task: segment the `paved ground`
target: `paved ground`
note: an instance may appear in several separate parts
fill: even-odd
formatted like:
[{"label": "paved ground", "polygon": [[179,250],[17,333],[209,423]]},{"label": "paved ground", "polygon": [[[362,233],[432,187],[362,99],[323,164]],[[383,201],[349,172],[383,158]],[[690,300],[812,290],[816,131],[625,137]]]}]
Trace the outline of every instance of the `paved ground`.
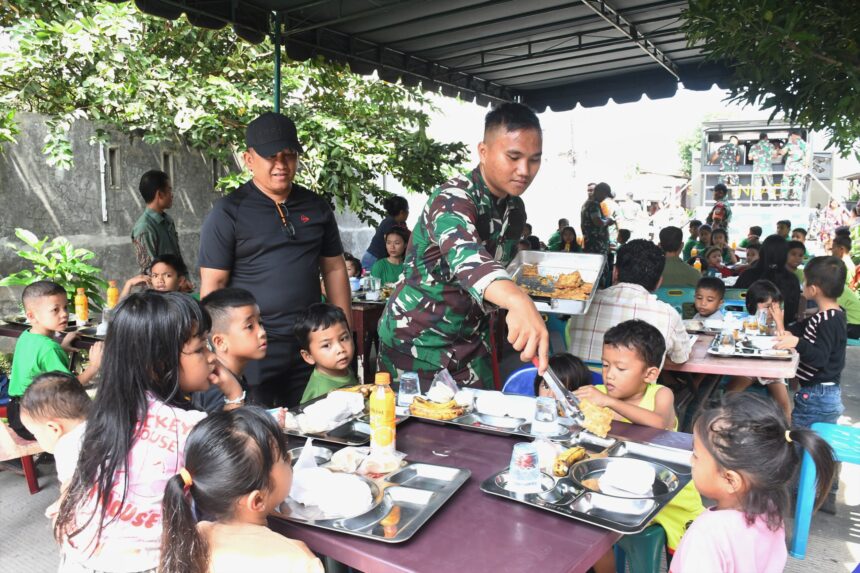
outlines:
[{"label": "paved ground", "polygon": [[[40,465],[42,490],[35,495],[29,496],[23,477],[6,472],[0,472],[0,571],[12,573],[48,573],[57,570],[58,553],[50,532],[49,522],[44,516],[45,508],[58,497],[58,488],[53,465]],[[840,573],[853,571],[860,561],[860,467],[845,464],[842,471],[838,502],[838,514],[834,516],[819,514],[814,516],[806,561],[789,558],[786,572],[796,573],[813,571],[817,573]],[[846,408],[845,416],[841,423],[860,426],[860,348],[850,348],[843,378],[843,398]],[[516,359],[505,360],[506,371],[514,366]],[[786,530],[791,531],[790,521]]]}]

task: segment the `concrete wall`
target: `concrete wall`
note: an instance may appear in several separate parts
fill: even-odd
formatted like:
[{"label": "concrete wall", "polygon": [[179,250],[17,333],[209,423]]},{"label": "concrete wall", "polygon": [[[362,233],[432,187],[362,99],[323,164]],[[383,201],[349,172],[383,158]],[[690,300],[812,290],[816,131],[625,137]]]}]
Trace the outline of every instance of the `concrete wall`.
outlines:
[{"label": "concrete wall", "polygon": [[[149,169],[162,169],[171,173],[175,197],[170,214],[175,219],[184,257],[195,278],[198,273],[196,264],[200,228],[205,217],[220,194],[213,190],[214,165],[200,154],[181,145],[147,145],[138,137],[117,133],[112,135],[108,148],[115,148],[118,171],[115,184],[110,186],[110,174],[105,175],[107,222],[102,220],[99,156],[99,146],[89,144],[94,132],[91,122],[79,121],[72,126],[71,135],[75,164],[67,171],[49,166],[41,150],[47,131],[42,117],[32,114],[19,114],[21,131],[17,145],[7,145],[0,156],[0,277],[24,268],[24,262],[14,254],[20,241],[13,235],[16,227],[28,229],[40,237],[64,235],[76,246],[90,249],[96,253],[94,265],[103,269],[105,279],[124,280],[139,272],[130,238],[131,228],[145,207],[137,189],[140,176]],[[374,233],[352,213],[338,214],[344,248],[360,259]],[[0,288],[0,317],[17,311],[21,289]],[[169,153],[172,166],[164,167],[163,153]]]}]

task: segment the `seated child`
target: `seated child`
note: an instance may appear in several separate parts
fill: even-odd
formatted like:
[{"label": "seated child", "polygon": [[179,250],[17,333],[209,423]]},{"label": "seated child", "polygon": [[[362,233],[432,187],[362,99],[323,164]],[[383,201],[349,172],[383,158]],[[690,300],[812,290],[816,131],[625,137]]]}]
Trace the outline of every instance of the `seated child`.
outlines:
[{"label": "seated child", "polygon": [[719,404],[704,410],[695,423],[694,430],[692,464],[693,483],[701,495],[715,501],[716,505],[701,513],[685,533],[670,565],[670,573],[713,573],[729,571],[755,571],[759,573],[782,573],[787,561],[784,521],[785,514],[791,511],[791,500],[794,496],[789,490],[800,466],[802,450],[809,452],[817,470],[816,506],[826,495],[835,474],[832,449],[812,430],[791,428],[774,405],[761,397],[753,395],[728,394]]},{"label": "seated child", "polygon": [[[22,423],[20,417],[20,400],[35,376],[46,372],[57,371],[71,374],[68,352],[73,352],[72,344],[78,337],[77,333],[67,334],[59,344],[55,337],[64,331],[68,322],[68,298],[64,287],[49,281],[36,281],[25,288],[22,294],[22,303],[31,327],[20,335],[15,346],[11,371],[7,415],[10,427],[22,438],[30,440],[35,439]],[[81,383],[87,384],[94,378],[100,367],[103,343],[98,341],[89,351],[89,364],[80,376]]]},{"label": "seated child", "polygon": [[728,242],[728,237],[726,229],[715,229],[712,234],[712,245],[720,249],[723,264],[728,265],[736,264],[738,260],[733,250]]},{"label": "seated child", "polygon": [[135,287],[141,287],[163,292],[171,292],[180,291],[188,278],[188,270],[183,260],[176,255],[166,254],[154,258],[146,274],[137,275],[126,281],[120,294],[120,299],[130,294]]},{"label": "seated child", "polygon": [[850,287],[856,272],[856,267],[850,256],[852,246],[851,237],[844,235],[837,235],[832,239],[831,255],[841,260],[846,265],[846,287]]},{"label": "seated child", "polygon": [[518,254],[519,252],[531,250],[532,245],[530,241],[526,239],[519,239],[517,245],[517,250]]},{"label": "seated child", "polygon": [[796,240],[788,241],[788,254],[786,262],[787,269],[796,275],[801,284],[804,282],[803,270],[799,268],[803,263],[806,253],[806,249],[804,243]]},{"label": "seated child", "polygon": [[[591,372],[579,358],[567,353],[559,353],[549,357],[549,365],[568,391],[573,391],[585,385],[591,384]],[[539,397],[554,397],[553,392],[540,375],[536,375],[534,382],[535,390],[535,395]]]},{"label": "seated child", "polygon": [[710,226],[706,224],[699,226],[699,240],[690,250],[690,257],[685,259],[691,266],[697,258],[704,262],[706,250],[711,247],[711,238],[712,230]]},{"label": "seated child", "polygon": [[349,253],[345,253],[344,255],[348,278],[360,278],[362,274],[362,270],[360,261]]},{"label": "seated child", "polygon": [[751,245],[756,245],[760,244],[763,231],[760,226],[751,226],[748,233],[747,237],[742,240],[739,246],[742,248],[747,248]]},{"label": "seated child", "polygon": [[575,229],[573,227],[567,226],[562,229],[560,237],[561,237],[561,242],[555,250],[561,252],[580,252],[581,249],[577,241],[577,237]]},{"label": "seated child", "polygon": [[628,229],[618,229],[615,241],[618,247],[619,247],[625,244],[630,240],[631,236],[631,231]]},{"label": "seated child", "polygon": [[721,279],[712,277],[703,277],[698,281],[695,292],[694,307],[695,305],[696,313],[693,320],[703,320],[707,319],[722,320],[725,318],[720,310],[723,304],[725,292],[725,284]]},{"label": "seated child", "polygon": [[207,391],[191,393],[191,402],[196,409],[210,413],[237,408],[244,403],[248,386],[243,373],[248,363],[253,360],[259,360],[265,357],[267,349],[267,333],[261,322],[260,311],[254,297],[249,291],[239,288],[224,288],[210,293],[201,302],[201,306],[209,314],[211,322],[209,341],[216,356],[218,380]]},{"label": "seated child", "polygon": [[[73,376],[65,372],[48,372],[35,377],[21,399],[20,406],[21,421],[45,451],[54,455],[61,497],[70,482],[77,463],[77,456],[71,455],[79,451],[85,428],[86,419],[92,402],[80,382]],[[55,515],[59,507],[59,500],[47,508],[46,513],[50,518]]]},{"label": "seated child", "polygon": [[385,244],[388,255],[387,258],[377,260],[371,269],[371,276],[381,279],[382,285],[398,283],[403,271],[403,264],[406,247],[409,241],[410,233],[408,230],[401,227],[393,227],[385,236]]},{"label": "seated child", "polygon": [[[787,420],[791,420],[791,407],[787,390],[787,381],[783,379],[753,378],[746,376],[733,376],[726,387],[726,392],[742,392],[748,388],[755,382],[766,386],[771,398],[779,405]],[[779,308],[782,301],[782,296],[777,286],[769,280],[758,280],[751,284],[747,291],[746,300],[746,309],[748,314],[754,316],[759,310],[767,310],[770,318],[775,319],[773,308]],[[781,330],[780,326],[776,327]]]},{"label": "seated child", "polygon": [[350,367],[354,354],[354,345],[346,317],[339,307],[324,303],[318,303],[310,306],[304,314],[297,320],[294,332],[301,348],[301,354],[305,362],[315,367],[311,375],[300,402],[304,403],[335,389],[357,384],[358,380],[352,372]]},{"label": "seated child", "polygon": [[791,240],[800,242],[805,244],[805,242],[807,235],[807,230],[803,228],[794,228],[791,233]]},{"label": "seated child", "polygon": [[701,220],[693,219],[689,223],[690,238],[685,242],[682,253],[682,258],[686,261],[692,259],[691,250],[694,248],[703,252],[705,245],[699,242],[699,231],[702,224]]},{"label": "seated child", "polygon": [[[656,383],[665,354],[665,342],[662,334],[653,326],[641,320],[624,321],[605,332],[603,343],[603,385],[582,387],[573,392],[580,400],[586,399],[598,406],[611,408],[617,420],[639,424],[665,430],[677,430],[677,420],[674,409],[674,397],[671,390]],[[699,496],[691,482],[654,518],[665,529],[669,551],[674,551],[688,523],[704,510]],[[597,573],[615,571],[613,554],[611,550],[594,566]]]},{"label": "seated child", "polygon": [[758,261],[760,256],[760,244],[751,244],[746,247],[746,258],[745,262],[734,266],[733,271],[734,275],[739,275],[751,267],[754,263]]},{"label": "seated child", "polygon": [[703,260],[703,275],[709,277],[727,277],[733,274],[732,270],[724,265],[720,247],[713,246],[708,248],[705,252]]},{"label": "seated child", "polygon": [[[300,541],[289,539],[267,528],[267,517],[289,495],[292,479],[292,468],[286,437],[272,417],[260,408],[248,407],[228,412],[213,414],[195,426],[189,434],[184,452],[186,464],[166,482],[163,498],[162,513],[164,519],[159,568],[160,573],[187,573],[192,572],[227,573],[246,570],[258,573],[292,572],[323,573],[324,569],[319,559]],[[201,514],[213,521],[197,521]]]}]

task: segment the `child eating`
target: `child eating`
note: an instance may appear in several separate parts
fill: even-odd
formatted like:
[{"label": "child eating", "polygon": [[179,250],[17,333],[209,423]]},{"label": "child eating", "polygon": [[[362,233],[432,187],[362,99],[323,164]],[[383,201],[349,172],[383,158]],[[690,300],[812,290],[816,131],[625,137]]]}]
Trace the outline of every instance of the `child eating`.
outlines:
[{"label": "child eating", "polygon": [[[21,422],[20,413],[21,397],[37,375],[51,371],[71,373],[68,352],[73,352],[72,344],[78,337],[77,333],[67,334],[59,344],[55,337],[68,326],[68,297],[64,288],[52,281],[37,281],[24,288],[22,295],[22,303],[31,327],[20,335],[15,346],[8,392],[10,399],[7,409],[9,425],[21,438],[29,440],[36,439]],[[103,344],[99,341],[89,350],[89,364],[79,378],[83,384],[89,383],[99,370]]]},{"label": "child eating", "polygon": [[345,253],[344,256],[347,272],[349,278],[361,278],[362,270],[360,261],[349,253]]},{"label": "child eating", "polygon": [[261,322],[260,311],[255,298],[249,291],[238,288],[225,288],[213,292],[201,301],[201,305],[209,315],[211,320],[211,327],[209,339],[219,365],[218,372],[218,379],[211,388],[204,392],[196,392],[191,395],[191,401],[195,408],[211,413],[240,407],[246,400],[248,385],[243,374],[248,362],[265,358],[267,347],[267,333]]},{"label": "child eating", "polygon": [[[653,326],[641,320],[624,321],[605,332],[603,343],[603,385],[582,387],[574,391],[576,397],[601,407],[609,407],[613,412],[616,420],[644,425],[665,430],[677,430],[677,420],[674,409],[674,397],[671,390],[656,383],[665,354],[665,342],[662,334]],[[689,521],[693,520],[704,509],[700,497],[690,483],[656,516],[655,521],[665,529],[669,550],[674,551]],[[595,566],[596,573],[615,572],[614,558],[611,549]]]},{"label": "child eating", "polygon": [[397,283],[403,271],[403,263],[405,251],[410,237],[410,232],[402,227],[393,227],[385,236],[385,246],[388,254],[387,258],[377,260],[371,269],[371,276],[380,279],[383,285]]},{"label": "child eating", "polygon": [[301,399],[302,404],[336,389],[357,384],[358,380],[352,372],[350,367],[354,354],[354,344],[345,315],[339,307],[324,303],[318,303],[310,306],[304,314],[297,320],[294,331],[299,343],[303,359],[314,368]]},{"label": "child eating", "polygon": [[728,237],[726,229],[715,229],[711,236],[712,246],[720,249],[722,261],[725,265],[730,265],[738,262],[737,258],[733,250],[728,243]]},{"label": "child eating", "polygon": [[670,565],[670,573],[742,571],[755,571],[759,573],[782,573],[787,561],[784,522],[784,514],[790,510],[791,498],[790,487],[800,466],[802,449],[811,455],[817,471],[816,507],[826,495],[835,473],[831,447],[813,431],[796,427],[791,429],[776,407],[760,396],[728,393],[721,403],[702,412],[694,426],[693,451],[691,458],[693,483],[701,495],[715,501],[716,505],[701,513],[685,533]]},{"label": "child eating", "polygon": [[712,277],[703,277],[698,282],[696,287],[694,303],[696,314],[693,319],[696,320],[703,320],[710,319],[723,321],[724,317],[720,309],[723,304],[725,292],[725,284],[721,279]]},{"label": "child eating", "polygon": [[[769,319],[775,320],[773,308],[779,308],[782,301],[781,293],[773,282],[766,280],[760,280],[751,284],[746,294],[746,310],[749,315],[754,316],[761,310],[767,310]],[[726,388],[726,392],[741,392],[747,389],[756,381],[766,387],[770,395],[782,410],[787,420],[791,420],[791,407],[788,395],[787,384],[784,379],[772,378],[753,378],[745,376],[736,376],[731,378]],[[777,330],[782,330],[781,326],[777,324]]]},{"label": "child eating", "polygon": [[[282,503],[289,493],[292,480],[291,461],[285,436],[272,417],[258,407],[247,408],[212,415],[198,424],[189,434],[185,449],[185,465],[166,484],[163,500],[164,523],[159,571],[163,573],[232,573],[238,571],[261,573],[290,572],[323,573],[323,566],[303,542],[289,539],[267,528],[267,516]],[[200,514],[213,521],[197,521]]]},{"label": "child eating", "polygon": [[[583,386],[591,384],[591,372],[579,358],[567,353],[559,353],[549,357],[549,366],[564,385],[567,390],[573,391]],[[535,386],[535,395],[539,397],[555,397],[553,392],[544,380],[542,376],[537,375],[534,382]]]},{"label": "child eating", "polygon": [[[48,372],[35,377],[21,399],[20,406],[21,421],[45,451],[54,455],[61,497],[65,491],[77,465],[77,455],[85,428],[86,418],[91,406],[91,400],[78,380],[73,376],[65,372]],[[48,507],[45,513],[53,518],[59,506],[59,501]]]}]

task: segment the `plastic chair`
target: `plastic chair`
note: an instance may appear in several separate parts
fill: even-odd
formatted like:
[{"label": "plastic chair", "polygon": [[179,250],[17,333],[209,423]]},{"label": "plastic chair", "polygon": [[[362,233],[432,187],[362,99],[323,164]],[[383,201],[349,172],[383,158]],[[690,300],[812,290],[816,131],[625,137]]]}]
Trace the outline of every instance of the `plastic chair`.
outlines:
[{"label": "plastic chair", "polygon": [[658,300],[673,306],[679,314],[683,314],[683,304],[688,303],[692,304],[695,300],[695,287],[660,287],[655,293]]},{"label": "plastic chair", "polygon": [[860,346],[860,339],[853,339],[849,338],[848,340],[847,338],[847,346],[849,347],[853,347]]},{"label": "plastic chair", "polygon": [[746,300],[747,289],[727,288],[724,297],[723,311],[735,311],[746,312]]},{"label": "plastic chair", "polygon": [[[546,326],[549,334],[550,352],[553,354],[566,351],[568,347],[566,341],[567,320],[562,320],[557,315],[549,314],[545,316]],[[554,341],[558,340],[559,338],[564,346],[561,348],[556,348]]]},{"label": "plastic chair", "polygon": [[625,573],[628,561],[630,566],[630,573],[655,573],[660,571],[662,554],[666,551],[666,536],[663,527],[659,525],[651,525],[638,534],[622,536],[614,547],[615,560],[617,573]]},{"label": "plastic chair", "polygon": [[502,393],[535,397],[534,386],[534,381],[537,374],[537,368],[533,366],[525,366],[511,374],[505,382],[502,389]]},{"label": "plastic chair", "polygon": [[[816,468],[809,454],[804,451],[798,487],[798,493],[794,523],[789,553],[793,558],[801,559],[805,557],[815,495],[816,477]],[[860,428],[839,425],[821,422],[812,424],[811,429],[816,432],[833,448],[835,461],[860,464]]]}]

